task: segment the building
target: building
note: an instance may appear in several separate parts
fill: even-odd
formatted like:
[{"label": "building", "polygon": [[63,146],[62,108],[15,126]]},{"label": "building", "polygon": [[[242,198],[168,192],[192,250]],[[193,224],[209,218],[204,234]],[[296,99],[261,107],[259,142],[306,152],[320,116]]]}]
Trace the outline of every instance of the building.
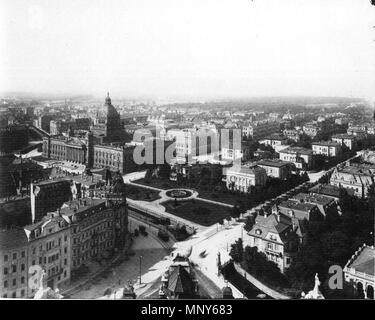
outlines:
[{"label": "building", "polygon": [[313,138],[319,134],[322,130],[320,126],[317,124],[312,122],[310,123],[306,123],[303,127],[303,132],[310,137]]},{"label": "building", "polygon": [[325,217],[329,212],[333,212],[337,213],[338,212],[337,203],[335,199],[331,197],[320,194],[316,194],[312,193],[309,194],[305,193],[299,193],[292,198],[292,200],[295,200],[301,203],[305,203],[312,204],[317,206],[321,214]]},{"label": "building", "polygon": [[344,145],[347,147],[351,150],[355,150],[357,146],[356,139],[354,135],[344,134],[336,134],[332,136],[332,141],[339,143],[342,147]]},{"label": "building", "polygon": [[108,92],[107,94],[104,107],[105,109],[104,115],[98,116],[95,122],[91,127],[91,131],[96,141],[100,143],[104,143],[119,142],[125,140],[125,132],[121,123],[120,115],[112,104],[110,96]]},{"label": "building", "polygon": [[18,229],[0,230],[0,298],[26,298],[28,295],[28,255],[27,257],[28,249],[28,243],[26,234],[22,228],[16,228]]},{"label": "building", "polygon": [[335,201],[339,201],[342,197],[346,190],[342,188],[327,184],[318,184],[307,190],[310,192],[308,193],[324,195],[325,196],[334,199]]},{"label": "building", "polygon": [[355,292],[360,298],[369,299],[374,299],[375,277],[374,269],[375,267],[375,251],[374,246],[368,246],[364,244],[364,245],[357,250],[352,256],[347,263],[344,268],[344,276],[345,282],[349,285],[354,288]]},{"label": "building", "polygon": [[273,134],[269,136],[268,136],[258,142],[261,144],[262,144],[273,147],[274,148],[277,146],[286,145],[287,143],[287,138],[279,134]]},{"label": "building", "polygon": [[106,198],[102,199],[97,199],[85,198],[73,201],[67,203],[61,208],[60,213],[63,218],[71,223],[71,258],[72,262],[71,269],[73,274],[84,264],[91,260],[98,261],[104,260],[111,256],[116,252],[123,249],[126,242],[127,233],[128,217],[127,204],[122,195],[115,192],[112,196],[106,193]]},{"label": "building", "polygon": [[115,172],[119,171],[120,173],[133,172],[137,167],[133,158],[134,146],[124,146],[102,145],[93,145],[93,157],[92,168],[107,168]]},{"label": "building", "polygon": [[366,163],[373,164],[375,165],[375,151],[371,150],[365,150],[361,152],[360,153],[362,162]]},{"label": "building", "polygon": [[257,247],[258,251],[264,253],[269,261],[273,261],[279,268],[282,273],[291,265],[293,257],[297,251],[299,246],[303,241],[304,232],[298,219],[284,215],[276,211],[269,215],[258,215],[255,219],[255,223],[252,228],[248,233],[249,241],[248,245],[252,247]]},{"label": "building", "polygon": [[319,142],[313,142],[312,145],[312,149],[314,154],[318,154],[323,155],[329,157],[336,157],[340,156],[341,150],[341,144],[337,142],[333,141],[323,141]]},{"label": "building", "polygon": [[294,163],[295,167],[299,169],[305,170],[309,170],[313,168],[313,151],[309,149],[301,147],[289,147],[279,151],[279,154],[280,160]]},{"label": "building", "polygon": [[218,153],[219,151],[219,140],[220,142],[219,134],[215,127],[203,127],[199,128],[187,128],[182,130],[174,129],[168,131],[168,136],[175,138],[176,153],[177,158],[183,158],[202,155],[210,154],[215,152]]},{"label": "building", "polygon": [[280,203],[277,208],[278,209],[280,213],[284,214],[290,217],[294,217],[301,221],[307,219],[305,220],[310,220],[311,218],[320,217],[321,213],[317,205],[313,204],[314,203],[301,202],[297,200],[293,199],[289,199]]},{"label": "building", "polygon": [[47,132],[48,134],[50,131],[50,121],[53,120],[53,116],[51,115],[46,114],[39,116],[36,125],[37,123],[37,127]]},{"label": "building", "polygon": [[88,143],[87,139],[82,139],[74,137],[56,136],[50,136],[48,137],[44,137],[43,140],[42,153],[44,157],[50,158],[58,160],[63,160],[86,164],[88,161],[89,154],[88,153]]},{"label": "building", "polygon": [[246,126],[242,126],[242,136],[246,136],[248,138],[250,137],[255,140],[258,140],[270,135],[271,134],[279,132],[280,128],[280,126],[279,122],[275,121],[261,120],[263,121],[256,121]]},{"label": "building", "polygon": [[356,165],[352,164],[352,165],[341,168],[335,168],[331,176],[330,180],[330,184],[334,186],[344,188],[348,190],[352,190],[355,196],[362,198],[367,197],[369,188],[374,184],[374,176],[375,168],[372,166]]},{"label": "building", "polygon": [[294,165],[292,163],[284,161],[277,159],[265,159],[257,162],[257,166],[258,165],[266,170],[267,176],[284,180],[290,177],[292,173],[295,169]]},{"label": "building", "polygon": [[127,145],[124,146],[112,144],[94,144],[94,137],[92,133],[88,133],[86,138],[66,137],[62,136],[46,137],[43,140],[43,156],[49,158],[58,160],[69,161],[76,163],[83,164],[90,168],[108,168],[112,171],[119,171],[123,173],[135,171],[137,167],[133,159],[133,153],[135,146]]},{"label": "building", "polygon": [[32,219],[32,223],[40,221],[45,214],[57,210],[65,202],[70,200],[72,196],[72,192],[71,188],[72,184],[69,180],[48,180],[35,183],[31,183],[30,190],[31,211]]},{"label": "building", "polygon": [[[59,215],[59,212],[51,212],[45,216],[39,221],[31,225],[23,227],[28,240],[28,266],[40,266],[44,271],[48,287],[54,290],[57,288],[61,289],[69,285],[71,276],[71,248],[70,223],[65,219]],[[32,296],[35,294],[37,287],[28,289],[28,296]]]},{"label": "building", "polygon": [[251,193],[251,187],[261,187],[265,186],[267,178],[266,170],[259,166],[255,165],[256,166],[234,166],[226,170],[224,174],[226,177],[226,185],[229,190],[240,191],[240,192]]},{"label": "building", "polygon": [[159,298],[164,299],[188,299],[199,298],[198,283],[196,278],[194,272],[193,268],[188,259],[188,258],[177,255],[168,269],[162,277],[161,281],[162,283],[159,290]]}]

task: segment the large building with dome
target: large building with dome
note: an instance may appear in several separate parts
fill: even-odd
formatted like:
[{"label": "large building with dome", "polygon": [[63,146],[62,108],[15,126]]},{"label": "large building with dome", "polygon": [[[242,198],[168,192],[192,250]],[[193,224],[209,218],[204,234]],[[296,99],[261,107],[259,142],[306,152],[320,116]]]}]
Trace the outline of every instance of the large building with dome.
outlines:
[{"label": "large building with dome", "polygon": [[122,142],[125,138],[125,132],[121,124],[120,115],[112,104],[111,99],[108,91],[105,101],[105,110],[104,115],[100,116],[95,119],[95,123],[91,127],[91,131],[94,137],[95,142],[102,143]]}]

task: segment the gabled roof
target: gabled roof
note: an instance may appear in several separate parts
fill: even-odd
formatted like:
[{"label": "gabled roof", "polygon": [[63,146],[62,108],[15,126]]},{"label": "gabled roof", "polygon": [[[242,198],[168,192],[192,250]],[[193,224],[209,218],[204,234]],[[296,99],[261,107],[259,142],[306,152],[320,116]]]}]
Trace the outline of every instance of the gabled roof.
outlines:
[{"label": "gabled roof", "polygon": [[373,246],[364,246],[357,251],[348,262],[347,266],[348,268],[352,268],[359,272],[366,273],[366,274],[374,276],[375,274],[374,270],[375,268],[375,250]]},{"label": "gabled roof", "polygon": [[168,284],[168,290],[176,295],[193,295],[195,291],[195,287],[194,283],[186,269],[180,265],[178,265],[172,272],[169,277]]}]

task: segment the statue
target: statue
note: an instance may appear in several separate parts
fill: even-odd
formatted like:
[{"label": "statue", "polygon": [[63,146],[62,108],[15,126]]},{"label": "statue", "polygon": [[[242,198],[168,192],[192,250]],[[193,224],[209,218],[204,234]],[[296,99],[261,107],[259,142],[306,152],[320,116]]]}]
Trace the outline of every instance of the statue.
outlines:
[{"label": "statue", "polygon": [[48,288],[45,284],[45,279],[46,273],[44,269],[41,272],[41,274],[39,280],[39,287],[37,291],[34,296],[34,299],[62,299],[63,297],[59,292],[59,291],[57,288],[54,292],[49,286]]},{"label": "statue", "polygon": [[318,277],[318,273],[316,273],[315,276],[315,282],[313,290],[309,291],[306,295],[304,292],[301,293],[302,299],[325,299],[321,292],[320,293],[319,287],[321,283]]}]

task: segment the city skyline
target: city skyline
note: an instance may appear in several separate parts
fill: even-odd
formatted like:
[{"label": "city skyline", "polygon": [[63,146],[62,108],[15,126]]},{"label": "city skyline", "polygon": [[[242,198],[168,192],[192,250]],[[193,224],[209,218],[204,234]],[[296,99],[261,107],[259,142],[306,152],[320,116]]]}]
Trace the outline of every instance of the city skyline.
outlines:
[{"label": "city skyline", "polygon": [[155,3],[148,1],[112,1],[108,3],[101,1],[57,2],[53,7],[45,1],[3,2],[3,16],[0,36],[4,39],[0,57],[0,92],[28,92],[38,94],[91,94],[102,96],[98,92],[110,91],[113,96],[142,96],[158,98],[175,97],[190,99],[283,96],[336,96],[366,98],[375,101],[375,72],[374,53],[375,47],[372,16],[375,9],[367,0],[355,1],[349,0],[324,2],[270,1],[223,1],[219,2],[207,1],[174,2],[165,0]]}]

